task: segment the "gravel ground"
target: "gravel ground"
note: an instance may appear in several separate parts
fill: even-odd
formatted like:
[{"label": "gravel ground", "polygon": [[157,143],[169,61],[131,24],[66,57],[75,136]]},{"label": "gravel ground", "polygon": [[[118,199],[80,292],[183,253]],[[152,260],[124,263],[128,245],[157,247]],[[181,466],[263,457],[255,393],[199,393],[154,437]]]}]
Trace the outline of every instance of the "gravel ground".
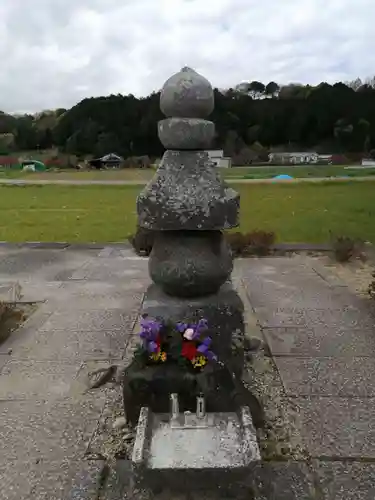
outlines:
[{"label": "gravel ground", "polygon": [[327,256],[321,256],[313,258],[318,261],[329,271],[335,275],[345,284],[346,284],[351,291],[361,297],[370,299],[368,292],[369,285],[372,280],[372,274],[375,269],[375,260],[373,256],[369,256],[367,261],[365,262],[358,260],[346,263],[340,263],[336,262]]}]

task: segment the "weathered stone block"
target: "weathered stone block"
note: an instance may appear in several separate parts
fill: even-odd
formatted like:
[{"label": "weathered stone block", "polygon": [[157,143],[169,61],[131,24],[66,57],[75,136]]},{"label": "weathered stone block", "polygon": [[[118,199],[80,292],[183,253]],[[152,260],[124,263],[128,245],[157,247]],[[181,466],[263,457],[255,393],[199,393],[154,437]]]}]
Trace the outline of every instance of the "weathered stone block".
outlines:
[{"label": "weathered stone block", "polygon": [[139,368],[134,362],[126,369],[124,378],[123,393],[126,418],[132,425],[136,425],[142,407],[149,407],[154,413],[168,413],[170,406],[170,394],[178,394],[180,411],[196,411],[196,399],[199,395],[203,395],[205,399],[206,410],[210,412],[231,412],[239,410],[241,406],[249,406],[254,416],[254,421],[256,425],[260,422],[261,417],[258,405],[252,394],[244,388],[243,384],[233,377],[228,368],[214,363],[209,364],[202,370],[189,370],[176,364],[166,362],[161,364],[150,365],[145,368]]},{"label": "weathered stone block", "polygon": [[[157,318],[162,318],[167,321],[177,322],[184,320],[196,321],[197,319],[206,318],[209,324],[211,337],[213,342],[212,349],[223,362],[231,359],[232,349],[232,337],[243,338],[244,332],[244,306],[242,301],[237,293],[233,288],[231,283],[226,282],[216,294],[198,298],[178,298],[167,295],[156,285],[150,285],[146,293],[142,307],[142,313]],[[237,362],[233,359],[233,366],[240,371],[242,370],[242,359]]]},{"label": "weathered stone block", "polygon": [[240,195],[221,180],[218,170],[211,162],[207,153],[203,151],[174,151],[170,150],[165,153],[155,176],[140,194],[137,200],[138,221],[140,226],[149,229],[165,231],[170,230],[214,230],[229,229],[238,225]]},{"label": "weathered stone block", "polygon": [[186,150],[205,149],[210,147],[215,134],[215,126],[213,122],[201,119],[193,118],[170,118],[158,122],[158,133],[160,141],[166,149]]},{"label": "weathered stone block", "polygon": [[197,297],[214,293],[226,282],[233,268],[231,252],[226,240],[220,231],[192,231],[188,232],[178,231],[162,232],[156,235],[149,261],[149,270],[151,279],[167,293],[179,297]]}]

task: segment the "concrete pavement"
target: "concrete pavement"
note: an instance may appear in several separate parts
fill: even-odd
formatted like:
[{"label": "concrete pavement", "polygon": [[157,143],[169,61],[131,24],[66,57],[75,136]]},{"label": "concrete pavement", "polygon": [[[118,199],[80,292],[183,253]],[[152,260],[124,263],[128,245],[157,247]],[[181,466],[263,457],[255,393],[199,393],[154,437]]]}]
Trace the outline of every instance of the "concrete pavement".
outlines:
[{"label": "concrete pavement", "polygon": [[[6,293],[14,282],[20,282],[24,301],[43,301],[33,316],[0,347],[0,499],[116,500],[129,497],[129,461],[117,461],[116,468],[109,470],[104,460],[95,456],[99,428],[108,420],[112,426],[113,416],[110,409],[122,399],[117,387],[104,387],[87,393],[87,372],[128,358],[135,344],[134,326],[148,280],[147,259],[137,257],[125,246],[101,248],[67,247],[55,249],[0,247],[0,292]],[[263,445],[287,448],[282,453],[271,451],[264,462],[256,467],[244,489],[244,498],[249,498],[251,490],[256,500],[338,500],[343,498],[369,500],[375,497],[375,390],[375,339],[374,318],[366,303],[352,295],[343,284],[317,266],[316,261],[300,258],[240,259],[236,261],[233,279],[245,302],[248,334],[261,336],[267,341],[271,355],[254,358],[254,366],[273,365],[273,380],[260,370],[259,388],[270,416],[275,409],[275,386],[282,401],[294,436],[280,438],[288,423],[279,419],[280,428],[273,433],[276,444],[265,438]],[[193,499],[189,493],[175,496],[165,491],[155,498],[162,500]],[[199,498],[221,498],[219,492]],[[140,492],[134,498],[144,498]]]}]

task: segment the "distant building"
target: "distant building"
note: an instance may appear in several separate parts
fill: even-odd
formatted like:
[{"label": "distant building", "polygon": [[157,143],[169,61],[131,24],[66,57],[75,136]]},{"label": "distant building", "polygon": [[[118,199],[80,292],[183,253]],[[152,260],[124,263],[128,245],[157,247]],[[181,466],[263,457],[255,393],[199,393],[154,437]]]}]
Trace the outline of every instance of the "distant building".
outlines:
[{"label": "distant building", "polygon": [[273,163],[288,164],[313,164],[318,162],[319,156],[317,152],[273,152],[269,154],[269,162]]},{"label": "distant building", "polygon": [[329,164],[333,163],[332,162],[333,155],[331,154],[319,154],[318,160],[319,162],[323,162]]},{"label": "distant building", "polygon": [[224,151],[222,150],[209,150],[205,152],[207,152],[211,161],[218,167],[221,168],[230,168],[232,165],[232,161],[230,157],[224,157]]},{"label": "distant building", "polygon": [[103,156],[103,157],[90,160],[89,163],[90,166],[98,169],[103,168],[120,168],[124,160],[122,157],[116,154],[112,153],[108,154]]},{"label": "distant building", "polygon": [[362,159],[361,165],[364,166],[375,166],[375,160],[367,158],[366,159]]}]

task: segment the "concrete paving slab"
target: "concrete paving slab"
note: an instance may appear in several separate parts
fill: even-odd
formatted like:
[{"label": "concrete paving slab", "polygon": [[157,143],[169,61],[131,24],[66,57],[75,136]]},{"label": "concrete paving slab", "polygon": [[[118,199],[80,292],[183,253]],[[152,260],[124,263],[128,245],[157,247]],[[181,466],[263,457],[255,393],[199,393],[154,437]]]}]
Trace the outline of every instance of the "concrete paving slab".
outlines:
[{"label": "concrete paving slab", "polygon": [[252,303],[253,307],[266,307],[274,309],[281,308],[329,309],[333,309],[338,306],[342,309],[347,308],[353,297],[349,295],[345,295],[331,288],[323,286],[323,288],[311,285],[307,279],[305,288],[299,287],[284,287],[261,284],[257,285],[250,283],[245,284],[250,302]]},{"label": "concrete paving slab", "polygon": [[42,399],[47,399],[50,401],[65,398],[77,393],[82,392],[85,388],[84,384],[80,384],[75,380],[80,368],[80,363],[72,364],[51,362],[47,361],[23,360],[23,361],[11,359],[0,371],[0,400]]},{"label": "concrete paving slab", "polygon": [[33,478],[33,474],[31,470],[33,465],[35,465],[35,461],[31,465],[31,460],[27,460],[27,457],[20,455],[19,460],[13,460],[9,459],[5,461],[1,460],[0,478],[1,488],[0,498],[6,500],[31,500],[30,496],[31,482]]},{"label": "concrete paving slab", "polygon": [[109,283],[104,281],[92,282],[81,281],[57,282],[45,282],[41,281],[32,283],[24,283],[22,287],[23,301],[28,301],[33,302],[40,301],[45,301],[46,305],[43,310],[52,312],[57,311],[64,311],[74,309],[93,309],[100,302],[102,309],[128,309],[133,310],[142,300],[144,291],[147,287],[148,281],[143,281],[138,280],[125,280],[120,284]]},{"label": "concrete paving slab", "polygon": [[100,281],[104,280],[109,281],[120,281],[132,279],[148,277],[148,259],[136,260],[120,257],[114,258],[101,258],[97,261],[90,261],[72,274],[71,279],[75,280],[80,279],[95,281]]},{"label": "concrete paving slab", "polygon": [[123,330],[114,330],[110,329],[104,330],[99,329],[93,330],[45,330],[45,329],[37,331],[29,338],[15,347],[12,353],[12,357],[18,359],[43,360],[52,360],[69,362],[69,360],[106,359],[120,359],[133,329],[134,320],[132,319],[123,324]]},{"label": "concrete paving slab", "polygon": [[274,359],[287,394],[293,396],[308,396],[312,395],[350,397],[359,397],[368,398],[375,397],[375,365],[373,357],[355,357],[343,359],[331,358],[309,358],[291,357],[275,357]]},{"label": "concrete paving slab", "polygon": [[234,273],[238,268],[241,274],[245,273],[247,275],[272,276],[277,276],[283,273],[287,273],[291,271],[298,271],[299,274],[304,273],[314,274],[313,263],[311,260],[302,255],[291,255],[283,257],[264,257],[242,258],[236,259],[234,263]]},{"label": "concrete paving slab", "polygon": [[375,463],[353,462],[320,462],[318,461],[314,463],[314,468],[316,468],[319,479],[321,491],[321,500],[373,500],[375,497]]},{"label": "concrete paving slab", "polygon": [[7,354],[11,351],[14,351],[17,347],[21,345],[28,340],[32,338],[33,334],[38,330],[49,317],[53,313],[50,311],[45,312],[42,307],[38,308],[17,330],[13,332],[7,340],[0,345],[0,354]]},{"label": "concrete paving slab", "polygon": [[62,464],[53,462],[39,468],[39,470],[36,469],[28,500],[36,499],[41,500],[91,500],[99,498],[100,492],[100,484],[104,463],[100,461],[89,462],[79,461]]},{"label": "concrete paving slab", "polygon": [[11,275],[35,273],[44,266],[64,260],[64,250],[34,250],[24,249],[9,254],[0,258],[0,275]]},{"label": "concrete paving slab", "polygon": [[98,392],[94,398],[90,395],[83,395],[79,398],[55,402],[26,400],[22,401],[0,401],[1,438],[0,443],[0,471],[8,461],[17,461],[26,456],[32,461],[42,460],[51,461],[60,461],[80,459],[95,429],[105,402],[104,394]]},{"label": "concrete paving slab", "polygon": [[52,462],[41,459],[37,462],[25,461],[8,462],[5,470],[0,473],[0,478],[3,492],[6,492],[6,496],[0,497],[9,500],[92,500],[98,497],[99,488],[101,473],[104,464],[100,461],[76,461]]},{"label": "concrete paving slab", "polygon": [[12,300],[13,297],[14,283],[12,283],[4,284],[0,283],[0,301],[4,301],[6,302]]},{"label": "concrete paving slab", "polygon": [[253,487],[255,500],[312,500],[316,499],[314,486],[309,469],[305,464],[291,461],[282,463],[278,462],[265,462],[256,467],[252,474],[253,478]]},{"label": "concrete paving slab", "polygon": [[375,337],[373,329],[356,330],[348,328],[333,328],[325,325],[314,328],[295,327],[275,328],[264,328],[263,333],[273,355],[290,355],[314,357],[325,356],[351,357],[356,356],[375,356]]},{"label": "concrete paving slab", "polygon": [[266,307],[260,307],[256,309],[256,314],[260,325],[265,328],[279,328],[292,326],[313,327],[329,326],[331,328],[343,329],[346,328],[361,330],[369,329],[374,327],[374,318],[355,308],[344,310],[342,308],[334,309],[308,309],[286,308],[271,309]]},{"label": "concrete paving slab", "polygon": [[67,300],[70,298],[77,298],[84,297],[96,299],[101,299],[108,296],[116,298],[121,297],[127,297],[132,294],[143,293],[146,285],[150,283],[150,278],[143,279],[135,279],[125,280],[119,283],[115,283],[107,281],[70,281],[62,283],[59,292],[61,300]]},{"label": "concrete paving slab", "polygon": [[138,311],[138,307],[132,311],[128,311],[124,312],[124,309],[96,309],[93,303],[92,310],[73,310],[68,313],[60,311],[52,313],[40,328],[40,331],[49,331],[62,330],[67,331],[71,330],[76,331],[87,332],[108,330],[122,330],[125,336],[129,330],[129,324],[137,318]]},{"label": "concrete paving slab", "polygon": [[14,281],[18,279],[33,281],[37,278],[47,281],[58,281],[54,276],[63,272],[71,274],[83,265],[96,257],[98,250],[94,251],[85,249],[78,251],[69,251],[65,249],[54,250],[50,249],[34,249],[21,247],[21,248],[10,250],[4,253],[0,254],[0,280],[3,281],[8,279]]},{"label": "concrete paving slab", "polygon": [[[103,258],[113,258],[120,257],[134,259],[132,258],[137,257],[133,249],[129,243],[121,246],[107,246],[98,253],[98,257]],[[143,257],[139,257],[139,260],[148,260]]]},{"label": "concrete paving slab", "polygon": [[348,290],[334,288],[314,273],[306,273],[300,274],[295,269],[286,274],[282,274],[275,276],[251,275],[244,270],[241,276],[250,298],[255,301],[260,303],[265,300],[266,295],[271,303],[276,303],[286,299],[297,301],[299,297],[305,301],[312,299],[317,302],[322,295],[324,300],[332,301],[333,300],[340,300],[342,294],[345,293],[349,296]]},{"label": "concrete paving slab", "polygon": [[4,366],[11,360],[10,355],[6,354],[0,354],[0,372]]},{"label": "concrete paving slab", "polygon": [[39,280],[41,281],[28,282],[22,281],[21,290],[20,289],[21,295],[20,301],[27,302],[33,302],[38,303],[43,302],[48,300],[59,299],[59,290],[63,283],[54,281],[48,282]]},{"label": "concrete paving slab", "polygon": [[[52,312],[62,312],[67,310],[72,311],[81,311],[94,309],[96,304],[100,303],[104,310],[112,310],[116,309],[126,311],[139,310],[143,297],[143,291],[144,287],[142,286],[141,290],[137,292],[118,293],[101,295],[88,295],[85,293],[79,293],[71,294],[67,291],[61,294],[60,300],[53,299],[46,302],[45,310],[49,310]],[[67,297],[64,299],[64,294]]]},{"label": "concrete paving slab", "polygon": [[322,277],[322,279],[328,283],[331,286],[335,288],[347,288],[347,284],[343,281],[335,274],[333,270],[331,270],[325,266],[321,265],[320,263],[315,260],[316,261],[312,263],[312,267],[317,274]]},{"label": "concrete paving slab", "polygon": [[311,456],[317,458],[355,458],[363,460],[375,460],[375,414],[374,409],[375,399],[319,397],[301,398],[293,402],[299,411],[302,438]]}]

